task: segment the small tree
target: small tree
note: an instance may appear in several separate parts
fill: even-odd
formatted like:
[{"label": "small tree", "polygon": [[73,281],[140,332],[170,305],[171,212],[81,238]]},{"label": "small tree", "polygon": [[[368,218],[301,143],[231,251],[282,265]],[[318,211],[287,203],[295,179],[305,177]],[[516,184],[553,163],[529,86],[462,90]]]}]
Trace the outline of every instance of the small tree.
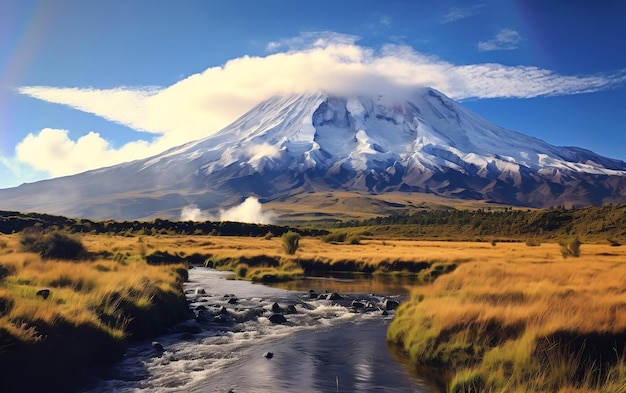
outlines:
[{"label": "small tree", "polygon": [[297,249],[299,245],[299,241],[301,237],[297,232],[288,231],[281,236],[283,248],[286,253],[290,255],[294,255]]},{"label": "small tree", "polygon": [[580,257],[580,248],[581,244],[580,240],[576,237],[571,239],[567,241],[562,241],[559,243],[561,252],[564,259],[570,256],[575,257]]}]

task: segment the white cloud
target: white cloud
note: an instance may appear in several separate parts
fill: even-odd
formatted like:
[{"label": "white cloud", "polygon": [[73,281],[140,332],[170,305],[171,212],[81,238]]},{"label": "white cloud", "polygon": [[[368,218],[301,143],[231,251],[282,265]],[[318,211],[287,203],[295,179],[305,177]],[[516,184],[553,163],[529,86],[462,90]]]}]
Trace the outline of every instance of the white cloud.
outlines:
[{"label": "white cloud", "polygon": [[280,156],[280,150],[275,146],[271,145],[267,143],[264,143],[260,145],[254,145],[249,148],[247,152],[250,157],[248,163],[254,167],[258,170],[262,159],[265,158],[276,158]]},{"label": "white cloud", "polygon": [[[337,45],[341,44],[346,45],[353,45],[359,40],[359,36],[334,32],[324,31],[311,31],[302,33],[298,36],[285,39],[279,41],[271,42],[265,48],[270,52],[275,52],[279,50],[284,49],[291,51],[299,51],[314,48],[321,48],[330,45]],[[390,19],[388,21],[390,24]]]},{"label": "white cloud", "polygon": [[189,205],[183,208],[181,212],[181,221],[226,221],[241,222],[263,224],[270,224],[274,222],[275,218],[275,214],[271,211],[263,211],[263,206],[256,197],[249,197],[240,204],[229,209],[220,209],[218,218],[206,212],[201,211],[196,205]]},{"label": "white cloud", "polygon": [[501,29],[496,35],[493,39],[486,41],[481,41],[477,44],[477,48],[481,51],[508,50],[517,49],[522,39],[521,35],[517,31],[510,29]]},{"label": "white cloud", "polygon": [[137,141],[131,142],[118,149],[111,147],[109,143],[97,133],[90,132],[74,141],[70,139],[66,130],[46,128],[42,130],[37,134],[29,134],[15,147],[16,157],[20,162],[30,165],[35,170],[48,172],[53,177],[76,173],[96,168],[108,166],[128,160],[130,158],[145,157],[155,153],[155,148],[158,144],[152,145],[144,141]]},{"label": "white cloud", "polygon": [[465,8],[452,7],[449,11],[443,18],[441,23],[444,24],[453,22],[473,16],[480,14],[481,10],[486,4],[478,4],[471,7]]},{"label": "white cloud", "polygon": [[[46,101],[64,105],[105,118],[140,131],[152,133],[151,143],[140,139],[116,149],[97,133],[92,132],[75,140],[70,139],[67,131],[46,129],[35,135],[29,134],[16,148],[17,157],[20,161],[54,176],[65,175],[153,155],[171,147],[208,136],[222,128],[256,104],[274,95],[323,90],[337,94],[375,94],[386,93],[403,94],[421,86],[432,86],[454,99],[485,98],[523,98],[592,92],[612,88],[626,81],[626,70],[612,74],[568,76],[532,66],[508,66],[496,63],[457,65],[433,56],[427,56],[407,46],[388,44],[377,50],[357,45],[358,37],[330,32],[310,32],[295,38],[270,44],[269,48],[286,50],[263,57],[244,56],[188,77],[168,87],[156,88],[121,87],[112,89],[76,88],[29,86],[18,88],[20,93]],[[495,40],[514,42],[516,34],[504,33]],[[260,154],[273,155],[274,151],[262,149],[251,156],[261,159]]]},{"label": "white cloud", "polygon": [[217,221],[214,216],[211,215],[206,212],[201,211],[195,203],[187,206],[185,206],[181,211],[180,221]]},{"label": "white cloud", "polygon": [[220,210],[220,221],[231,221],[252,223],[265,224],[270,224],[274,221],[275,217],[274,213],[272,211],[264,212],[261,204],[256,197],[248,197],[243,203],[227,210]]}]

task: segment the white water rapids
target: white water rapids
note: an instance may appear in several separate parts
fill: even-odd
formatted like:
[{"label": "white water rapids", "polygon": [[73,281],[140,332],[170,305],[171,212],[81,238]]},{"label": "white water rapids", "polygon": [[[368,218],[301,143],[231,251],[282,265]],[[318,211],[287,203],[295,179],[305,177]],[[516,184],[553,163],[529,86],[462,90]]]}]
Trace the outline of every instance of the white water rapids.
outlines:
[{"label": "white water rapids", "polygon": [[[343,294],[332,300],[328,299],[330,294],[315,294],[282,290],[243,281],[227,280],[228,274],[205,268],[190,269],[185,289],[193,314],[191,319],[169,333],[155,339],[159,343],[137,342],[130,345],[123,360],[93,380],[85,392],[97,393],[106,392],[264,392],[268,391],[327,392],[377,391],[382,392],[432,392],[431,388],[407,371],[404,366],[394,361],[386,347],[384,331],[393,314],[394,296]],[[285,317],[284,323],[272,323],[269,319],[278,314]],[[266,358],[267,352],[272,352],[272,358]]]}]

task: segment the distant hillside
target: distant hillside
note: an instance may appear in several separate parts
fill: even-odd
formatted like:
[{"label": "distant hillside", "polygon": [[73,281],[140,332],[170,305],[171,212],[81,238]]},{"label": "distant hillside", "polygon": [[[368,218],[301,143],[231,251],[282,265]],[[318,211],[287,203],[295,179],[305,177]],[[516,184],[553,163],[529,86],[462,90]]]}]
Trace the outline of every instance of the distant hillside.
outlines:
[{"label": "distant hillside", "polygon": [[577,209],[568,209],[563,207],[533,210],[515,210],[511,208],[496,210],[485,209],[469,210],[444,209],[438,210],[422,210],[417,213],[375,218],[332,225],[335,228],[346,228],[376,237],[402,237],[447,240],[511,240],[526,241],[530,239],[543,240],[550,240],[576,236],[587,242],[610,242],[615,245],[626,243],[626,204],[619,205],[606,205],[599,207],[588,207]]}]

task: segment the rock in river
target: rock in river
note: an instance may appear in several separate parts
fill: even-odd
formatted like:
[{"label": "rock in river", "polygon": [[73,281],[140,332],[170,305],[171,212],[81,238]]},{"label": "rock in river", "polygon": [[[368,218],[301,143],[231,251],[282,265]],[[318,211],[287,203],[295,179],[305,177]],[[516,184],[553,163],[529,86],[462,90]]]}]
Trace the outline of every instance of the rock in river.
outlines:
[{"label": "rock in river", "polygon": [[275,324],[283,324],[287,322],[286,318],[281,314],[273,314],[269,317],[269,321]]}]

